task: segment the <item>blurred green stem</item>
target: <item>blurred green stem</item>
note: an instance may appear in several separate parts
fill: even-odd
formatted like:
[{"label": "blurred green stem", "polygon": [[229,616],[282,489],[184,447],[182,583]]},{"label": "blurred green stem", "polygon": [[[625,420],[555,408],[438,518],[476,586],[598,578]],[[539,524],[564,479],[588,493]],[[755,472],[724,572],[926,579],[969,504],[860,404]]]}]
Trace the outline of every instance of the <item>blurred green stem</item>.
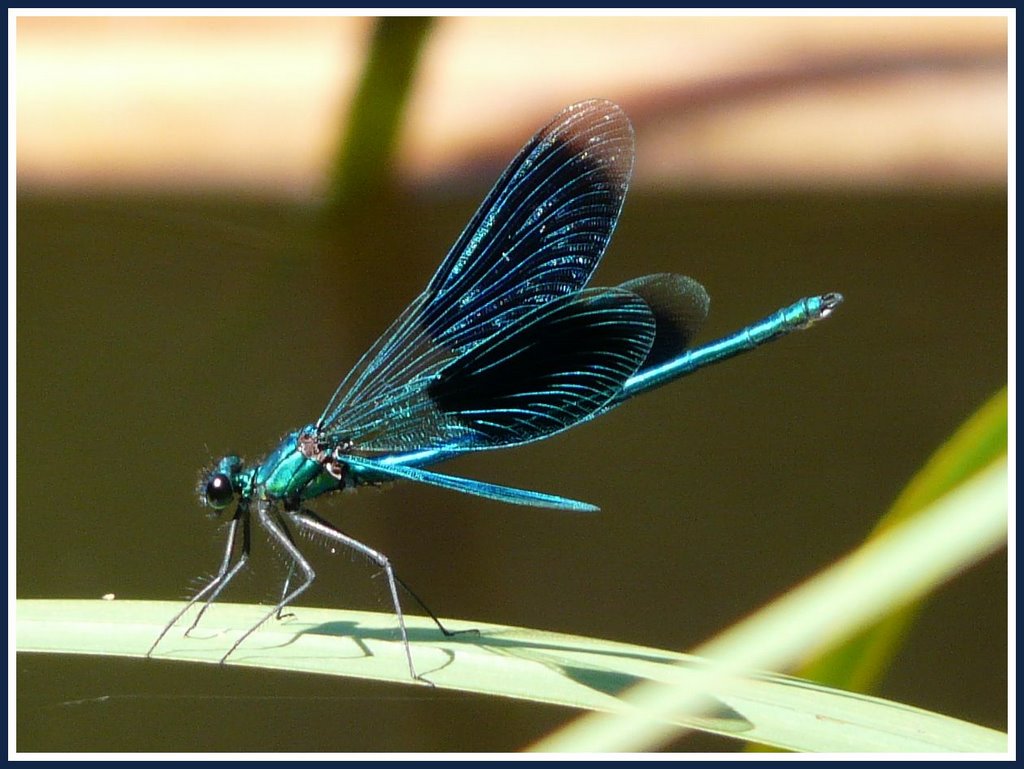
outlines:
[{"label": "blurred green stem", "polygon": [[[901,493],[889,511],[879,522],[871,537],[910,517],[1007,453],[1007,392],[1005,388],[984,403],[932,456]],[[843,645],[805,663],[795,675],[837,688],[864,693],[874,690],[897,653],[921,607],[919,602],[902,609]]]},{"label": "blurred green stem", "polygon": [[433,17],[385,17],[377,20],[361,79],[351,105],[347,126],[335,155],[327,192],[327,213],[329,218],[336,221],[370,205],[388,191],[392,178],[391,172],[399,128],[418,59],[434,21]]}]

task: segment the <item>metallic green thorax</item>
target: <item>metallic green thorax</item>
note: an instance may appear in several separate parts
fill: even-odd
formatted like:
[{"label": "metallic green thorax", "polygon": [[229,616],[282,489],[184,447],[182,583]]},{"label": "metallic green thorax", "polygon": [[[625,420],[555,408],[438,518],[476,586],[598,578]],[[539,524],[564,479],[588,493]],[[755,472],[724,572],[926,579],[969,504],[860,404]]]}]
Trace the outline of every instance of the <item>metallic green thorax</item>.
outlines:
[{"label": "metallic green thorax", "polygon": [[314,498],[328,492],[337,490],[346,485],[343,475],[340,479],[328,472],[323,463],[310,456],[303,446],[302,436],[311,434],[312,426],[308,426],[290,433],[283,438],[275,450],[256,466],[245,468],[240,458],[236,456],[227,456],[219,462],[213,473],[222,473],[230,479],[232,490],[239,498],[247,500],[257,499],[295,501]]},{"label": "metallic green thorax", "polygon": [[315,426],[311,424],[287,434],[273,452],[255,466],[245,467],[241,457],[232,455],[222,458],[206,478],[211,478],[219,474],[230,480],[231,491],[240,499],[248,501],[261,500],[282,501],[293,504],[345,488],[382,482],[390,479],[384,476],[378,477],[371,473],[353,470],[343,463],[334,459],[331,453],[314,442]]}]

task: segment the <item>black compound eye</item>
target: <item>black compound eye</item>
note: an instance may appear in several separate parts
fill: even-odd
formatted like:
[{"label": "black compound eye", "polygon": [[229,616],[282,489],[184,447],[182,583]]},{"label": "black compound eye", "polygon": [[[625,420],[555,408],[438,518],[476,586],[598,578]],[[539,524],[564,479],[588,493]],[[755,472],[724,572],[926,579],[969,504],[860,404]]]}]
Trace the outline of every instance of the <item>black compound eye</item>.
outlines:
[{"label": "black compound eye", "polygon": [[206,485],[205,492],[205,497],[208,504],[215,509],[219,510],[224,508],[232,501],[234,494],[231,483],[230,478],[226,475],[222,473],[217,473],[210,478]]}]

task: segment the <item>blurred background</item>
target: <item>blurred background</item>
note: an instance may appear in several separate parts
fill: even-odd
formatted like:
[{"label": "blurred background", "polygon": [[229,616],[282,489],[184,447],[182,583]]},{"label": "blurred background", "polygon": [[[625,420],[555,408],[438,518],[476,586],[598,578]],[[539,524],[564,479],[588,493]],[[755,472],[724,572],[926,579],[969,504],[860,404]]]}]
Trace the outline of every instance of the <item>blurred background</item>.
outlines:
[{"label": "blurred background", "polygon": [[[459,459],[443,471],[594,502],[603,512],[589,517],[518,508],[407,483],[323,501],[315,508],[351,535],[388,554],[402,577],[442,616],[526,626],[680,650],[692,648],[855,547],[943,439],[1007,381],[1007,19],[1003,17],[469,17],[385,19],[328,17],[20,17],[15,19],[17,367],[17,595],[23,597],[179,599],[218,565],[222,534],[193,496],[200,469],[228,451],[259,459],[287,431],[315,418],[348,368],[423,286],[506,163],[531,134],[564,106],[594,96],[618,101],[635,122],[638,161],[622,218],[595,283],[602,286],[658,270],[688,273],[708,287],[713,304],[703,341],[729,332],[805,294],[839,290],[847,303],[826,323],[647,395],[584,427],[535,445]],[[148,661],[22,655],[17,658],[17,745],[23,751],[500,751],[520,749],[575,715],[564,709],[407,687]],[[1007,717],[1007,563],[1003,554],[965,573],[930,600],[877,694],[1005,730]],[[392,610],[367,563],[310,547],[319,580],[303,599],[307,605]],[[251,571],[229,590],[228,600],[274,600],[284,570],[258,538]],[[691,736],[673,750],[734,750],[734,742]]]}]

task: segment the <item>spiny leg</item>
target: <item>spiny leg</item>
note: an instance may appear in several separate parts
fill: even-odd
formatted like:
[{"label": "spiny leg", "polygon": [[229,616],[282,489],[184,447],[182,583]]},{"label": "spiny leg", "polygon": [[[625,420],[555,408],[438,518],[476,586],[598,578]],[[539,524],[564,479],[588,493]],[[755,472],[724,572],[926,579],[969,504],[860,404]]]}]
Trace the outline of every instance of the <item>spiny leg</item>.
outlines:
[{"label": "spiny leg", "polygon": [[[391,572],[396,583],[410,595],[413,599],[428,615],[446,637],[452,637],[464,634],[472,634],[479,635],[479,630],[474,628],[459,630],[455,631],[447,629],[436,615],[412,589],[408,584],[397,575],[392,568]],[[322,518],[312,511],[304,508],[301,512],[315,523],[315,528],[302,521],[296,521],[301,525],[306,525],[319,533],[341,542],[365,554],[365,551],[351,544],[354,540],[344,534],[328,521]],[[370,556],[378,566],[382,566],[379,560]],[[382,554],[376,553],[381,558],[388,560]],[[332,532],[328,535],[325,530]]]},{"label": "spiny leg", "polygon": [[[285,578],[281,592],[282,600],[287,594],[290,586],[291,580],[295,572],[296,564],[293,560],[289,565],[288,572]],[[280,621],[286,618],[295,616],[293,612],[283,612],[283,606],[282,610],[278,612],[276,619]]]},{"label": "spiny leg", "polygon": [[[247,506],[240,505],[229,525],[224,554],[218,572],[212,580],[187,602],[185,606],[169,621],[145,655],[149,657],[169,631],[190,608],[213,591],[196,618],[186,631],[186,635],[195,627],[202,615],[223,589],[245,564],[249,556],[250,530],[250,520]],[[234,550],[240,520],[242,525],[243,548],[238,560],[232,567],[231,561]]]},{"label": "spiny leg", "polygon": [[302,583],[296,588],[284,596],[274,608],[236,640],[220,660],[223,664],[240,644],[269,619],[280,614],[281,610],[293,601],[310,586],[315,579],[315,571],[293,542],[290,532],[274,513],[272,502],[260,502],[257,509],[258,522],[275,541],[283,548],[294,564],[300,568],[304,576]]},{"label": "spiny leg", "polygon": [[[288,571],[284,580],[281,593],[282,601],[288,593],[292,579],[294,575],[297,563],[293,560],[289,562]],[[281,529],[289,539],[296,548],[297,546],[294,539],[291,535],[290,531],[278,513],[276,517]],[[276,618],[279,621],[295,615],[292,612],[284,613],[283,609],[278,611]]]},{"label": "spiny leg", "polygon": [[[238,559],[232,568],[224,577],[210,596],[205,600],[204,604],[193,621],[185,632],[186,636],[196,628],[201,619],[212,604],[219,596],[231,581],[247,563],[251,548],[251,521],[247,506],[241,519],[242,527],[242,548]],[[225,563],[227,560],[229,550],[226,554]]]},{"label": "spiny leg", "polygon": [[296,524],[316,533],[338,542],[364,555],[385,572],[399,626],[411,678],[429,683],[417,675],[412,658],[408,635],[397,589],[397,579],[388,558],[383,554],[344,534],[328,522],[309,510],[289,511],[288,515]]}]

